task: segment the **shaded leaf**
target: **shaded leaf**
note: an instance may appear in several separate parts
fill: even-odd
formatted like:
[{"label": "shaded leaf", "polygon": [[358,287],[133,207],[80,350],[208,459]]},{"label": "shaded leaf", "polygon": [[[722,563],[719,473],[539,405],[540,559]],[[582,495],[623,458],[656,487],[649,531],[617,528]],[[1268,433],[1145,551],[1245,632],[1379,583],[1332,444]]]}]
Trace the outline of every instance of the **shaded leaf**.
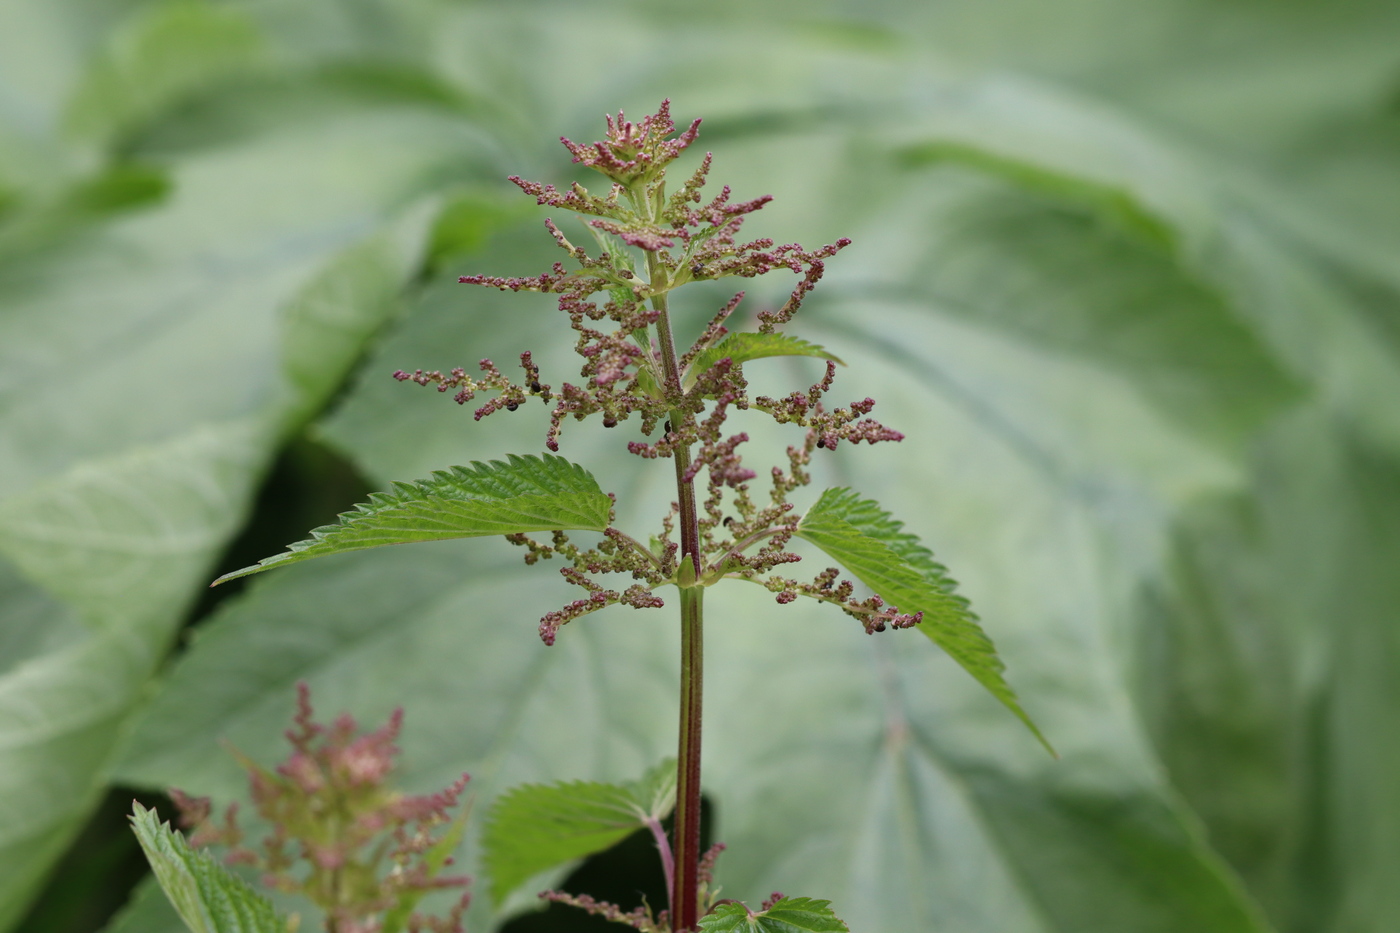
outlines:
[{"label": "shaded leaf", "polygon": [[847,925],[830,910],[829,901],[798,897],[783,897],[766,910],[754,913],[740,903],[722,904],[699,921],[698,929],[707,933],[850,933]]},{"label": "shaded leaf", "polygon": [[513,788],[495,800],[482,840],[485,867],[491,878],[491,897],[499,904],[517,887],[536,874],[609,848],[640,828],[657,827],[675,806],[675,760],[664,761],[639,780],[623,784],[577,781],[546,785],[534,784]]},{"label": "shaded leaf", "polygon": [[314,529],[311,538],[291,545],[289,551],[218,578],[216,584],[274,567],[323,556],[378,546],[560,529],[602,530],[607,527],[611,501],[588,472],[563,458],[547,454],[542,457],[511,455],[507,460],[437,471],[431,480],[396,484],[393,493],[378,493],[354,512],[343,513],[338,524]]},{"label": "shaded leaf", "polygon": [[101,933],[190,933],[164,893],[154,875],[147,875],[133,890],[127,902],[103,929]]},{"label": "shaded leaf", "polygon": [[123,722],[157,664],[171,628],[188,598],[188,584],[203,575],[224,537],[234,532],[254,468],[250,438],[241,430],[202,430],[170,443],[91,463],[0,503],[0,552],[53,596],[36,623],[66,635],[46,652],[29,658],[0,676],[0,866],[5,869],[0,890],[0,922],[17,912],[99,797],[97,779]]},{"label": "shaded leaf", "polygon": [[[325,114],[303,111],[212,147],[163,162],[160,203],[84,221],[61,240],[31,243],[24,260],[0,268],[0,555],[53,597],[35,624],[53,629],[45,649],[5,667],[0,694],[0,930],[15,922],[102,792],[106,766],[131,712],[223,547],[243,521],[243,511],[275,449],[333,390],[392,306],[378,299],[407,279],[416,265],[416,237],[391,222],[416,213],[403,200],[406,180],[462,151],[461,129],[430,118],[366,110]],[[72,196],[89,214],[132,203],[130,195],[157,192],[137,171],[113,169],[106,182]],[[306,313],[318,273],[367,241],[373,273],[347,278],[348,286]],[[379,119],[387,131],[368,141],[357,134]]]},{"label": "shaded leaf", "polygon": [[235,76],[252,72],[264,55],[263,38],[254,22],[246,13],[234,8],[184,0],[147,6],[111,36],[107,47],[91,66],[70,100],[68,122],[78,135],[102,144],[113,144],[180,99]]},{"label": "shaded leaf", "polygon": [[277,915],[270,901],[232,873],[207,852],[192,850],[182,835],[159,821],[154,811],[145,809],[138,802],[133,811],[132,826],[161,887],[192,933],[287,933],[288,922]]},{"label": "shaded leaf", "polygon": [[[898,283],[893,289],[934,311],[993,327],[1125,374],[1137,391],[1188,430],[1236,456],[1255,430],[1306,393],[1300,370],[1279,360],[1267,345],[1268,335],[1217,279],[1219,272],[1197,261],[1196,254],[1216,247],[1163,240],[1157,229],[1172,219],[1126,182],[1085,181],[1086,190],[1060,190],[1039,178],[1061,179],[1058,167],[1031,162],[1002,165],[996,153],[969,163],[997,177],[980,179],[963,169],[945,168],[902,207],[897,225],[918,227],[917,245],[900,256],[884,255],[878,260]],[[1214,230],[1202,232],[1171,223],[1175,235],[1209,243]]]},{"label": "shaded leaf", "polygon": [[433,223],[428,246],[428,266],[438,268],[445,262],[460,255],[477,251],[485,245],[492,233],[516,221],[526,213],[519,202],[513,199],[507,200],[498,194],[489,195],[484,192],[470,191],[459,194],[444,205]]},{"label": "shaded leaf", "polygon": [[1170,250],[1177,246],[1175,228],[1144,207],[1130,188],[1115,185],[968,143],[954,140],[940,140],[911,145],[897,151],[896,158],[907,167],[954,163],[968,166],[1006,178],[1027,189],[1047,194],[1054,198],[1087,207],[1160,248]]},{"label": "shaded leaf", "polygon": [[1004,666],[965,599],[953,593],[955,585],[915,536],[900,531],[903,526],[871,500],[864,500],[848,489],[827,489],[799,523],[796,535],[816,545],[903,613],[924,612],[919,628],[999,700],[1018,716],[1053,754],[1051,746],[1025,712],[1003,676]]}]

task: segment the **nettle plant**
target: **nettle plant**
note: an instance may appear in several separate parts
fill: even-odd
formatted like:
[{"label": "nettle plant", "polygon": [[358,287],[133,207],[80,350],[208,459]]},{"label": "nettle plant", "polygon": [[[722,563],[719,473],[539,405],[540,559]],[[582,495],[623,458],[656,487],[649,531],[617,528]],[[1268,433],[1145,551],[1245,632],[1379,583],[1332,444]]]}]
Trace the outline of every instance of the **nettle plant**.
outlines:
[{"label": "nettle plant", "polygon": [[[679,754],[630,785],[579,782],[518,787],[494,802],[482,835],[483,861],[497,903],[535,874],[609,847],[640,828],[652,832],[669,886],[669,906],[626,911],[583,895],[542,894],[649,933],[703,930],[846,931],[826,901],[776,894],[756,908],[719,898],[713,870],[721,845],[700,853],[704,594],[723,580],[757,583],[784,605],[804,597],[831,604],[859,621],[866,633],[917,627],[1036,732],[1005,681],[995,649],[943,566],[878,504],[847,488],[827,489],[801,514],[790,497],[810,482],[809,464],[843,444],[897,442],[903,435],[871,418],[872,398],[829,408],[837,357],[783,331],[848,239],[814,250],[739,237],[743,223],[771,198],[734,202],[728,186],[707,202],[701,194],[713,161],[708,152],[690,177],[668,194],[666,168],[698,137],[699,119],[678,135],[665,101],[656,113],[635,123],[608,117],[606,139],[587,146],[562,139],[575,161],[604,175],[611,185],[601,197],[576,183],[565,191],[515,177],[509,179],[540,204],[581,215],[598,252],[575,245],[551,219],[544,224],[569,260],[534,278],[463,276],[461,283],[556,294],[582,360],[581,381],[552,387],[527,351],[519,357],[523,376],[513,380],[485,358],[476,377],[463,370],[396,372],[393,377],[453,394],[459,405],[487,393],[474,418],[515,410],[536,398],[551,409],[544,453],[452,468],[420,482],[398,484],[281,554],[221,578],[219,582],[299,561],[382,545],[496,535],[523,549],[526,564],[559,558],[563,577],[584,593],[540,619],[539,636],[552,646],[564,625],[612,604],[655,610],[678,601],[681,638]],[[564,423],[595,417],[608,429],[635,421],[641,432],[625,445],[632,456],[672,461],[676,497],[655,533],[638,537],[615,525],[616,502],[584,468],[556,455]],[[800,277],[784,305],[758,313],[756,331],[731,332],[726,326],[745,295],[740,291],[717,312],[691,347],[676,347],[669,295],[687,284],[732,277],[751,278],[781,270]],[[378,877],[357,861],[366,909],[354,917],[326,910],[326,929],[343,933],[409,929],[402,899],[374,894],[405,871],[400,863]],[[749,397],[744,365],[776,355],[825,358],[826,372],[816,384],[781,398]],[[757,411],[796,431],[795,440],[761,481],[740,454],[750,435],[726,429],[735,411]],[[788,549],[794,538],[806,540],[846,570],[830,566],[809,577],[790,575],[802,558]],[[276,773],[295,786],[311,753],[304,697],[292,760]],[[349,866],[305,845],[308,873],[282,887],[315,888],[311,879]],[[271,817],[275,843],[309,815],[285,806]],[[425,836],[414,845],[436,856],[418,864],[420,890],[446,862]],[[400,797],[380,790],[381,813],[372,807],[356,820],[390,819]],[[303,801],[346,832],[344,810]],[[138,817],[144,839],[156,833],[153,817]],[[431,929],[459,929],[457,910]],[[575,543],[569,532],[595,533],[591,547]],[[254,770],[254,798],[267,773]],[[340,729],[337,748],[352,740]],[[672,832],[662,825],[674,808]],[[608,585],[622,575],[631,585]]]}]

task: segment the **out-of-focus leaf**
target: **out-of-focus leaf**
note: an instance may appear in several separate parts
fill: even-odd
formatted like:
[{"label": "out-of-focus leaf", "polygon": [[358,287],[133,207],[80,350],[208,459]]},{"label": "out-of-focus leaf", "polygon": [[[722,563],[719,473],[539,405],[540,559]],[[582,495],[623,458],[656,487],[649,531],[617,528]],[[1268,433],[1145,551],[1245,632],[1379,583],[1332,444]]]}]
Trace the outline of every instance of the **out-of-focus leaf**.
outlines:
[{"label": "out-of-focus leaf", "polygon": [[[155,607],[179,606],[187,597],[186,585],[236,527],[259,456],[260,431],[255,423],[236,424],[194,432],[171,443],[136,449],[123,456],[87,462],[54,481],[39,484],[20,495],[0,501],[0,550],[31,577],[77,610],[81,618],[95,629],[144,622],[160,616]],[[145,601],[152,608],[144,612],[135,609]]]},{"label": "out-of-focus leaf", "polygon": [[0,560],[0,603],[6,607],[0,619],[0,676],[34,658],[55,650],[82,637],[86,631],[76,614],[24,576],[10,562]]},{"label": "out-of-focus leaf", "polygon": [[1169,250],[1176,246],[1177,232],[1159,217],[1144,208],[1131,191],[1079,175],[1023,160],[964,142],[950,140],[913,144],[896,152],[896,158],[904,167],[917,167],[949,163],[963,165],[1005,178],[1028,190],[1089,209],[1117,223],[1160,249]]},{"label": "out-of-focus leaf", "polygon": [[0,734],[5,748],[0,811],[0,865],[7,867],[0,893],[0,917],[16,914],[98,796],[98,777],[122,722],[156,664],[187,596],[190,577],[203,571],[222,539],[233,531],[252,475],[251,450],[238,433],[210,430],[168,444],[89,464],[0,503],[0,551],[58,599],[38,623],[59,632],[66,617],[80,620],[86,631],[72,634],[53,650],[32,657],[0,677]]},{"label": "out-of-focus leaf", "polygon": [[447,260],[482,249],[493,233],[526,215],[525,205],[513,199],[508,202],[499,196],[493,197],[480,193],[472,192],[458,195],[445,204],[434,223],[428,248],[428,260],[431,268],[439,268]]},{"label": "out-of-focus leaf", "polygon": [[[1400,859],[1396,845],[1396,759],[1385,736],[1397,702],[1392,675],[1398,657],[1393,634],[1395,523],[1399,506],[1396,459],[1340,428],[1315,407],[1278,425],[1263,441],[1254,462],[1256,481],[1249,494],[1193,511],[1181,525],[1169,575],[1156,586],[1140,626],[1143,707],[1175,782],[1204,821],[1216,846],[1236,865],[1278,926],[1370,929],[1397,909],[1392,888],[1380,880]],[[1318,858],[1314,833],[1332,842],[1339,864],[1351,867],[1299,887],[1295,866]],[[1328,796],[1320,810],[1306,787]]]},{"label": "out-of-focus leaf", "polygon": [[164,893],[154,875],[150,875],[138,884],[127,903],[103,929],[102,933],[190,933]]},{"label": "out-of-focus leaf", "polygon": [[[990,82],[969,90],[972,100],[931,121],[932,139],[913,143],[895,155],[906,164],[958,165],[923,184],[912,183],[910,195],[889,220],[890,230],[904,230],[905,243],[893,244],[888,233],[877,232],[880,262],[910,300],[931,303],[946,312],[996,326],[1130,375],[1136,388],[1177,421],[1223,449],[1238,452],[1252,432],[1301,395],[1300,371],[1279,363],[1266,330],[1231,290],[1218,257],[1220,238],[1230,234],[1219,214],[1227,202],[1205,171],[1183,153],[1125,121],[1111,121],[1085,107],[1011,83]],[[975,179],[968,169],[1002,180],[1000,185]],[[1052,129],[1037,125],[1058,117]]]},{"label": "out-of-focus leaf", "polygon": [[511,789],[494,801],[482,837],[484,867],[491,878],[491,897],[499,905],[506,896],[534,875],[613,846],[639,828],[657,827],[675,806],[675,759],[668,759],[652,769],[641,780],[620,785],[580,781],[522,785]]},{"label": "out-of-focus leaf", "polygon": [[136,805],[131,824],[160,885],[192,933],[288,933],[288,922],[277,915],[270,901],[222,865],[209,853],[192,850],[182,835],[159,821],[155,812]]},{"label": "out-of-focus leaf", "polygon": [[[368,112],[352,122],[310,115],[262,136],[184,160],[169,170],[173,193],[158,207],[97,223],[0,269],[0,294],[8,307],[0,322],[0,554],[54,597],[41,623],[57,633],[76,619],[81,631],[6,671],[0,682],[0,770],[6,790],[0,812],[0,928],[15,917],[98,796],[104,765],[132,707],[216,555],[239,525],[250,493],[280,439],[329,396],[370,335],[396,307],[387,297],[412,273],[424,230],[424,215],[405,209],[417,177],[465,143],[458,128],[427,118],[377,114],[387,122],[377,152],[356,134]],[[339,286],[314,284],[327,265]],[[345,261],[357,263],[357,274],[345,276]]]},{"label": "out-of-focus leaf", "polygon": [[263,39],[252,19],[236,7],[188,0],[173,0],[149,5],[111,37],[105,50],[96,58],[72,97],[67,121],[75,134],[103,146],[117,143],[143,123],[185,97],[235,76],[253,72],[265,53]]},{"label": "out-of-focus leaf", "polygon": [[[1371,290],[1393,296],[1400,283],[1362,238],[1332,235],[1336,224],[1316,211],[1316,198],[1291,198],[1285,186],[1240,172],[1235,174],[1147,123],[1112,113],[1030,81],[993,78],[934,90],[941,105],[905,128],[896,152],[916,156],[922,149],[1036,192],[1050,203],[1005,196],[1005,190],[944,182],[927,188],[933,200],[904,199],[905,221],[891,221],[889,231],[927,224],[928,234],[911,237],[876,233],[882,264],[923,298],[950,312],[994,322],[1129,373],[1142,390],[1180,422],[1231,451],[1307,388],[1344,418],[1359,420],[1375,440],[1400,451],[1400,431],[1375,401],[1400,392],[1400,347],[1375,309],[1376,297],[1345,287],[1360,269]],[[1172,230],[1170,251],[1161,237],[1140,236],[1144,217]],[[1094,218],[1116,225],[1125,235],[1106,237]],[[1186,385],[1200,385],[1202,396],[1183,394]]]},{"label": "out-of-focus leaf", "polygon": [[1337,929],[1376,927],[1400,915],[1400,892],[1387,880],[1400,863],[1400,753],[1392,740],[1396,709],[1400,709],[1400,695],[1395,674],[1400,667],[1400,638],[1395,621],[1400,582],[1393,570],[1400,551],[1400,456],[1351,439],[1345,443],[1345,487],[1353,497],[1346,502],[1349,533],[1345,550],[1351,560],[1339,563],[1334,592],[1347,600],[1339,631],[1331,632],[1333,659],[1326,688],[1326,731],[1331,740],[1326,772],[1334,778],[1328,790],[1329,837],[1338,853],[1339,883],[1333,923]]},{"label": "out-of-focus leaf", "polygon": [[291,545],[287,552],[262,560],[258,564],[223,575],[214,583],[220,583],[275,567],[323,556],[380,546],[551,530],[579,529],[601,531],[607,527],[611,501],[585,469],[562,458],[548,454],[542,457],[513,455],[507,460],[437,471],[431,480],[396,484],[393,492],[375,494],[355,511],[341,514],[339,524],[315,529],[312,538]]}]

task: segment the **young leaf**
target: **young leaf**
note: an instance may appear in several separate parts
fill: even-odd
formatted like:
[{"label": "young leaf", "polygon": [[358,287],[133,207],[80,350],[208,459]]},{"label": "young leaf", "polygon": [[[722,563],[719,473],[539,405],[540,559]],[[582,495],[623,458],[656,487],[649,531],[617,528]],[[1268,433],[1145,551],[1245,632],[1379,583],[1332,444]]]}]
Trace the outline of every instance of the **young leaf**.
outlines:
[{"label": "young leaf", "polygon": [[1024,722],[1053,755],[1053,749],[1021,707],[1015,695],[1001,674],[1004,668],[989,637],[982,630],[966,599],[954,593],[956,584],[915,536],[901,531],[903,526],[872,500],[862,499],[848,488],[827,489],[799,523],[797,535],[815,544],[888,602],[906,613],[923,612],[925,617],[918,627]]},{"label": "young leaf", "polygon": [[[584,227],[590,233],[597,244],[601,253],[606,253],[611,257],[614,269],[625,269],[635,274],[637,270],[631,251],[625,242],[615,235],[605,232],[585,223]],[[615,299],[625,300],[629,295],[620,296],[613,294]]]},{"label": "young leaf", "polygon": [[839,358],[817,345],[805,340],[779,333],[768,334],[745,332],[729,333],[718,345],[706,349],[697,354],[689,368],[686,379],[687,385],[692,384],[697,376],[723,358],[728,357],[737,365],[756,359],[778,356],[805,356],[822,358],[844,364]]},{"label": "young leaf", "polygon": [[139,803],[134,805],[133,829],[162,889],[192,933],[287,933],[288,922],[277,915],[270,901],[224,867],[206,852],[192,850],[181,834],[159,821],[154,811],[145,809]]},{"label": "young leaf", "polygon": [[641,827],[649,827],[656,831],[675,805],[675,760],[665,760],[636,782],[613,784],[594,782],[564,782],[548,785],[523,785],[507,792],[495,801],[483,835],[484,863],[491,880],[491,897],[498,904],[531,875],[611,847]]},{"label": "young leaf", "polygon": [[704,933],[849,933],[849,927],[829,909],[829,901],[800,897],[783,897],[766,910],[754,914],[742,903],[732,902],[721,905],[699,921],[698,929]]},{"label": "young leaf", "polygon": [[558,456],[510,456],[508,462],[495,461],[435,472],[432,479],[411,483],[396,483],[394,492],[373,494],[369,502],[341,515],[339,523],[312,530],[312,537],[292,545],[288,551],[218,578],[216,584],[278,566],[321,556],[386,545],[548,530],[577,529],[601,531],[607,527],[612,502],[586,470]]}]

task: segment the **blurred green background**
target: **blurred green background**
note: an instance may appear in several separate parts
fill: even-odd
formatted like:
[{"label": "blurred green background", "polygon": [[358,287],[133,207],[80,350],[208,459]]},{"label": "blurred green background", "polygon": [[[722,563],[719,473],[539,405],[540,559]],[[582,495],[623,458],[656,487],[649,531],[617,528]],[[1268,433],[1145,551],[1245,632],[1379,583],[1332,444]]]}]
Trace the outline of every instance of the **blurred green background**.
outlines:
[{"label": "blurred green background", "polygon": [[[881,500],[947,562],[1007,660],[1010,681],[1063,757],[1055,762],[969,678],[914,632],[868,638],[846,617],[719,587],[711,601],[705,785],[726,895],[757,900],[773,890],[827,898],[858,933],[1389,933],[1400,928],[1400,3],[1363,0],[866,0],[858,2],[466,2],[462,0],[2,0],[0,11],[0,930],[63,933],[102,930],[142,872],[121,815],[171,785],[231,800],[244,785],[221,740],[274,762],[298,679],[311,683],[319,708],[377,720],[405,706],[404,783],[426,791],[469,769],[480,813],[497,790],[524,780],[632,778],[673,748],[676,635],[658,613],[599,613],[541,647],[534,623],[568,595],[562,582],[489,540],[389,550],[301,565],[208,595],[213,575],[269,554],[385,483],[456,463],[541,450],[541,408],[473,424],[468,412],[387,374],[534,354],[557,384],[572,370],[549,300],[455,286],[460,273],[534,274],[556,259],[538,210],[504,176],[565,183],[577,177],[556,138],[597,139],[605,111],[641,116],[669,96],[679,122],[704,117],[699,149],[716,151],[715,183],[777,198],[746,229],[808,246],[853,237],[794,327],[847,360],[836,394],[879,399],[878,417],[909,435],[903,445],[824,458],[815,487],[845,483]],[[566,430],[562,452],[639,501],[618,518],[644,535],[665,499],[664,478],[587,424]],[[180,926],[145,886],[114,930],[174,933]],[[757,388],[787,391],[816,379],[814,360],[750,366]],[[479,883],[469,929],[492,930],[532,898],[493,906]],[[698,288],[678,319],[693,332],[728,295]],[[790,282],[750,288],[750,313],[781,300]]]}]

